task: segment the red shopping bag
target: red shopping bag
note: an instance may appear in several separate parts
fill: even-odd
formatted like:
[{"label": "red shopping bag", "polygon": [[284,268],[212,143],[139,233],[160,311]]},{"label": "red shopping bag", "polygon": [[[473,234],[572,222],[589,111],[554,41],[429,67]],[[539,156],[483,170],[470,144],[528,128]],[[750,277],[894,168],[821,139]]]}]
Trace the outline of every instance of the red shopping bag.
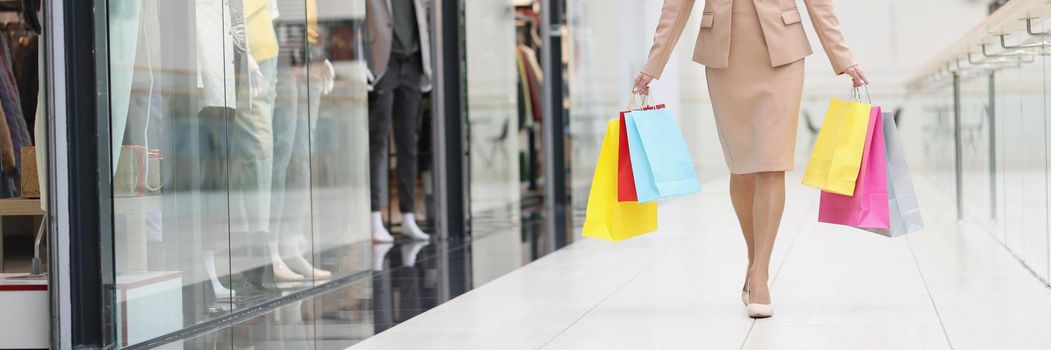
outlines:
[{"label": "red shopping bag", "polygon": [[629,148],[625,115],[630,112],[625,111],[620,113],[619,124],[620,122],[618,158],[618,202],[637,202],[637,195]]},{"label": "red shopping bag", "polygon": [[[638,200],[630,154],[625,116],[629,111],[621,111],[619,119],[620,127],[619,138],[620,140],[618,152],[618,202],[637,202]],[[644,110],[662,109],[666,107],[663,103],[656,106],[647,106],[642,109]]]}]

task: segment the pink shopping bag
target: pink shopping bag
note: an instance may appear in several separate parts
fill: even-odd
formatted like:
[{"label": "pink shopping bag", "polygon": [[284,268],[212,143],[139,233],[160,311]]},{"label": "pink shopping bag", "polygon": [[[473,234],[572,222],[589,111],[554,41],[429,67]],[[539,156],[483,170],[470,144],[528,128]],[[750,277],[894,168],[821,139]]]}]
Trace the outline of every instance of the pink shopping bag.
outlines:
[{"label": "pink shopping bag", "polygon": [[883,127],[882,112],[880,107],[874,106],[871,111],[865,146],[855,191],[853,196],[841,195],[822,191],[820,200],[819,215],[819,222],[837,224],[860,228],[889,228],[890,222],[886,166],[886,153]]}]

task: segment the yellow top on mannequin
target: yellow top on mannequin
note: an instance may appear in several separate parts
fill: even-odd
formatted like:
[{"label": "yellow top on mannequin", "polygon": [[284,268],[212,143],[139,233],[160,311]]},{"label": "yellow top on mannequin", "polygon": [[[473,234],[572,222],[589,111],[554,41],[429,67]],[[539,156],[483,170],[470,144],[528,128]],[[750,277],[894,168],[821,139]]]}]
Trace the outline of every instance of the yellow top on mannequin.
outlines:
[{"label": "yellow top on mannequin", "polygon": [[253,57],[259,62],[274,58],[278,56],[279,50],[276,35],[274,28],[272,15],[270,11],[269,0],[245,0],[244,4],[245,8],[245,13],[246,29],[249,42],[249,48]]}]

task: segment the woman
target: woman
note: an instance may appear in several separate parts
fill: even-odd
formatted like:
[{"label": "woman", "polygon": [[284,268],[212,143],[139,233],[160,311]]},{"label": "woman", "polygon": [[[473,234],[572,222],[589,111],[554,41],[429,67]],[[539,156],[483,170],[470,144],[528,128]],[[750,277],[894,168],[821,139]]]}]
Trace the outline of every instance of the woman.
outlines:
[{"label": "woman", "polygon": [[[749,264],[742,293],[750,318],[772,317],[773,311],[768,283],[770,257],[784,208],[784,172],[793,168],[797,124],[804,77],[804,57],[812,53],[794,0],[706,0],[693,60],[706,66],[707,81],[725,158],[731,173],[730,185],[731,199],[747,245]],[[665,0],[647,63],[635,80],[634,91],[648,95],[649,82],[660,77],[693,9],[694,0]],[[841,34],[831,0],[803,0],[819,39],[837,75],[846,74],[852,77],[854,88],[869,82],[857,65]]]}]

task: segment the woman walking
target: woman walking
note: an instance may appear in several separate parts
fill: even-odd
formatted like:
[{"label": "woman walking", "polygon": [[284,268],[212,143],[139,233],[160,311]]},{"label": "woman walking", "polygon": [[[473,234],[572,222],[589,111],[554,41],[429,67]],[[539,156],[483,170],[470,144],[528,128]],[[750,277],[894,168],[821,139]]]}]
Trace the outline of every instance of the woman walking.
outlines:
[{"label": "woman walking", "polygon": [[[804,58],[812,53],[795,0],[706,0],[693,60],[706,66],[707,82],[725,159],[731,173],[730,182],[731,200],[747,245],[749,263],[741,296],[751,318],[772,317],[773,311],[768,283],[770,258],[784,208],[785,196],[785,171],[793,169],[797,124],[804,78]],[[660,77],[693,9],[695,0],[665,0],[648,61],[635,80],[634,91],[647,95],[649,82]],[[869,82],[857,65],[841,34],[831,0],[803,0],[819,39],[837,75],[848,74],[855,88]]]}]

